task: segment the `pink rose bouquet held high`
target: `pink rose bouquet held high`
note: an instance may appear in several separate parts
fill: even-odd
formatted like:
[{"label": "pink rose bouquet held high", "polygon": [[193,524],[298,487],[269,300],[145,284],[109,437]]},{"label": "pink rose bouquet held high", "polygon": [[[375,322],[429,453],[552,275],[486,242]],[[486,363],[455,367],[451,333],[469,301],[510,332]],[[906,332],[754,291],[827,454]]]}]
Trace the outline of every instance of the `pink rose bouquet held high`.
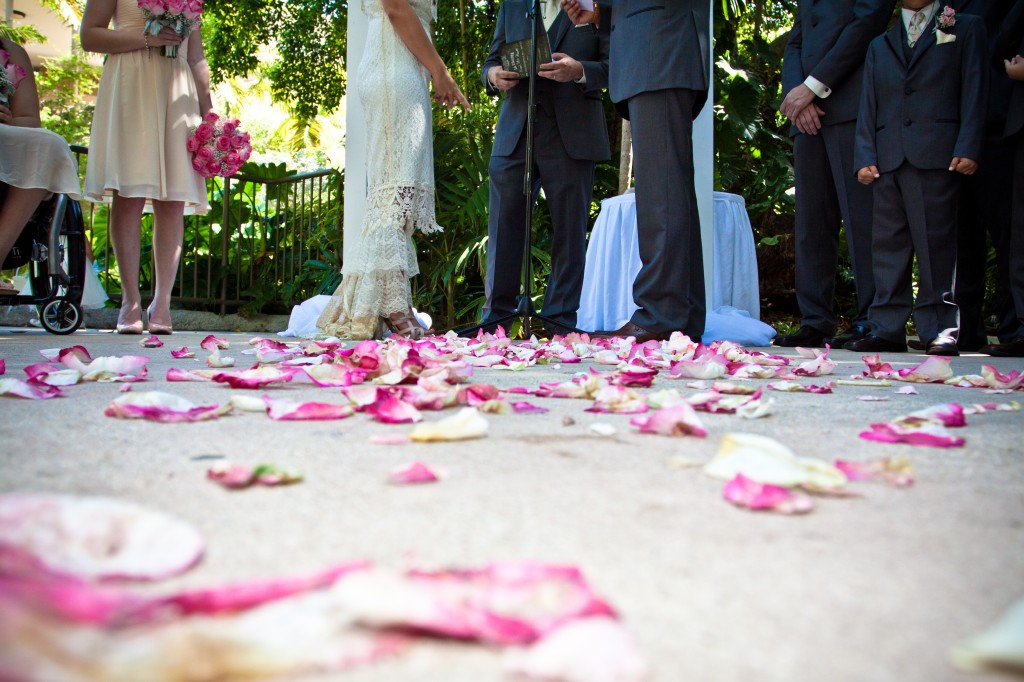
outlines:
[{"label": "pink rose bouquet held high", "polygon": [[19,65],[10,62],[10,57],[9,53],[0,48],[0,103],[8,107],[10,100],[19,84],[27,75],[24,69]]},{"label": "pink rose bouquet held high", "polygon": [[250,135],[239,127],[241,122],[236,118],[223,117],[211,111],[204,118],[201,124],[192,128],[191,133],[187,141],[187,149],[192,155],[192,167],[204,178],[233,176],[250,157],[252,150]]},{"label": "pink rose bouquet held high", "polygon": [[[156,36],[164,26],[170,27],[183,39],[187,37],[193,29],[199,25],[203,8],[203,0],[138,0],[138,5],[146,20],[144,32]],[[166,45],[161,47],[161,55],[171,58],[177,58],[179,45]]]}]

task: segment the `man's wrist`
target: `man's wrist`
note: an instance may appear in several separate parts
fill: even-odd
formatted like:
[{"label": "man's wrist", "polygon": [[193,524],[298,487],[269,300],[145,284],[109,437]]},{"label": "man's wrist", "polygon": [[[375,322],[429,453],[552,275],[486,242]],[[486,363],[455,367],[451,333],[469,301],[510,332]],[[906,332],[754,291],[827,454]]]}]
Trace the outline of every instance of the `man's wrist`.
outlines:
[{"label": "man's wrist", "polygon": [[829,87],[814,77],[809,75],[804,81],[804,85],[810,89],[817,97],[824,99],[830,95],[832,91]]}]

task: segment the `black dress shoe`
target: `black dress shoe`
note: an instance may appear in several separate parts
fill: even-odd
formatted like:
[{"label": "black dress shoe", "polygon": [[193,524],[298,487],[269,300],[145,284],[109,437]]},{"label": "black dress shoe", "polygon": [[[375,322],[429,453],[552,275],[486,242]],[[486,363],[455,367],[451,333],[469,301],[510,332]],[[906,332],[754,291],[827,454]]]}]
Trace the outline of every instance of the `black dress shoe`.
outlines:
[{"label": "black dress shoe", "polygon": [[595,331],[590,334],[592,338],[634,337],[636,343],[642,343],[652,340],[666,340],[670,338],[672,332],[655,332],[649,331],[631,322],[627,322],[623,326],[616,330],[606,331]]},{"label": "black dress shoe", "polygon": [[786,336],[776,337],[773,342],[774,345],[782,347],[801,347],[824,348],[829,337],[824,333],[810,326],[802,325],[796,333]]},{"label": "black dress shoe", "polygon": [[926,353],[929,355],[946,356],[959,356],[959,352],[956,341],[950,337],[939,336],[929,342]]},{"label": "black dress shoe", "polygon": [[863,338],[849,342],[842,347],[846,350],[861,352],[907,352],[907,344],[904,342],[891,341],[877,336],[873,334],[869,334]]},{"label": "black dress shoe", "polygon": [[910,349],[918,351],[927,351],[928,343],[922,340],[918,339],[908,339],[907,344]]},{"label": "black dress shoe", "polygon": [[862,324],[857,324],[851,326],[847,331],[842,334],[835,336],[831,341],[832,346],[838,348],[843,348],[846,343],[866,337],[870,334],[870,329]]},{"label": "black dress shoe", "polygon": [[964,352],[973,352],[978,351],[987,344],[987,338],[976,338],[966,339],[962,337],[958,339],[956,344],[959,351]]},{"label": "black dress shoe", "polygon": [[982,346],[980,352],[991,356],[1000,357],[1024,357],[1024,336],[1019,336],[1004,343],[991,344]]}]

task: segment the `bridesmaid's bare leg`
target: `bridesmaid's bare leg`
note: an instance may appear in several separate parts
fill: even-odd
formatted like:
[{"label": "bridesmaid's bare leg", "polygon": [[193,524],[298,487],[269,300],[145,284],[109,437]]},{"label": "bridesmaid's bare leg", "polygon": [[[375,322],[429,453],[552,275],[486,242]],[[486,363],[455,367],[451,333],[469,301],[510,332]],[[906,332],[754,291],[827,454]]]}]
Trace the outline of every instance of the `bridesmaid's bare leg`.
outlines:
[{"label": "bridesmaid's bare leg", "polygon": [[154,225],[153,251],[155,271],[155,288],[153,301],[149,309],[151,322],[162,327],[171,327],[170,300],[176,276],[181,253],[184,227],[184,202],[154,201],[155,227]]},{"label": "bridesmaid's bare leg", "polygon": [[0,263],[5,259],[38,205],[49,193],[46,189],[25,189],[8,186],[7,195],[0,210]]},{"label": "bridesmaid's bare leg", "polygon": [[142,310],[139,277],[141,242],[141,220],[146,198],[124,197],[115,192],[110,217],[109,232],[121,279],[122,295],[121,309],[118,318],[118,329],[138,333],[142,332]]}]

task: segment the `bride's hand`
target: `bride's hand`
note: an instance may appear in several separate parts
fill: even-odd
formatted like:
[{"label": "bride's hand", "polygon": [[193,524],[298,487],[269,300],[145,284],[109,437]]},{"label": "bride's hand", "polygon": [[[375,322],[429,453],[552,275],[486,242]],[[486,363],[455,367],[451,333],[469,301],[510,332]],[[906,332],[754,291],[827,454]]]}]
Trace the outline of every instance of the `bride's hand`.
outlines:
[{"label": "bride's hand", "polygon": [[11,124],[13,117],[12,113],[10,109],[7,105],[0,104],[0,124]]},{"label": "bride's hand", "polygon": [[434,97],[442,107],[449,108],[459,105],[468,111],[472,108],[470,104],[446,68],[438,73],[432,75],[432,79],[434,86]]}]

